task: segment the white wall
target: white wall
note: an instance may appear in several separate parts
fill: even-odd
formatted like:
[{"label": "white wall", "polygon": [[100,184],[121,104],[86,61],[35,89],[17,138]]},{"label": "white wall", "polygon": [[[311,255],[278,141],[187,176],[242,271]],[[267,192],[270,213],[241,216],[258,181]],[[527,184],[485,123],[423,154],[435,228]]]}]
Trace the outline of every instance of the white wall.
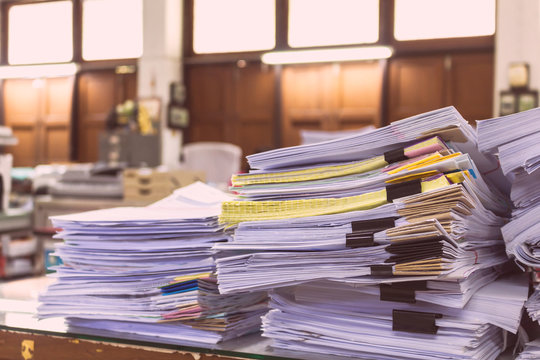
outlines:
[{"label": "white wall", "polygon": [[179,166],[179,158],[182,139],[182,133],[177,130],[171,130],[166,127],[166,119],[167,105],[169,101],[169,84],[174,81],[182,81],[182,76],[181,72],[182,18],[183,0],[144,0],[143,11],[143,29],[144,33],[143,40],[143,55],[138,62],[138,97],[144,97],[157,96],[162,100],[161,113],[161,163],[172,168]]},{"label": "white wall", "polygon": [[499,113],[499,91],[509,89],[508,76],[508,68],[510,63],[515,62],[525,62],[529,63],[530,73],[530,89],[540,89],[540,0],[497,0],[497,27],[495,49],[495,82],[494,107],[493,112],[496,117]]}]

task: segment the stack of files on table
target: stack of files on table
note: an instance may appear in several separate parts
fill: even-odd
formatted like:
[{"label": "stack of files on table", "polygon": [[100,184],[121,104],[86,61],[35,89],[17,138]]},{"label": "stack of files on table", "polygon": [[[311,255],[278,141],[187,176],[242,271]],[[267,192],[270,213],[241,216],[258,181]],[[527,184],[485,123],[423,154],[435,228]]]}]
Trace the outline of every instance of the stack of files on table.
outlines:
[{"label": "stack of files on table", "polygon": [[[419,339],[431,339],[423,344],[432,351],[450,335],[467,332],[440,351],[449,356],[468,358],[481,355],[488,359],[496,357],[502,349],[500,328],[516,332],[526,297],[527,282],[509,291],[513,310],[506,320],[487,315],[478,319],[475,312],[463,310],[468,306],[476,308],[482,297],[478,291],[491,284],[510,268],[500,228],[507,223],[511,205],[503,194],[507,181],[497,169],[496,157],[478,152],[476,133],[454,108],[446,108],[399,121],[368,133],[317,144],[275,150],[248,156],[249,164],[257,169],[233,177],[231,190],[237,194],[236,201],[224,201],[220,220],[231,234],[230,240],[213,245],[221,253],[216,262],[219,291],[226,294],[245,291],[275,290],[272,295],[272,312],[264,318],[264,335],[275,340],[273,347],[291,349],[298,345],[301,350],[349,356],[383,354],[368,341],[356,347],[362,327],[380,326],[381,332],[394,339],[404,335],[391,330],[394,302],[414,303],[406,309],[415,312],[413,323],[423,316],[440,323],[441,333],[411,336],[410,340],[379,358],[432,358],[415,350]],[[285,319],[295,311],[298,291],[312,289],[318,299],[302,304],[306,316],[285,341],[279,336],[293,322]],[[365,310],[351,331],[347,326],[353,308],[364,309],[364,297],[367,302]],[[345,339],[353,348],[340,352],[344,345],[335,339]],[[317,330],[324,323],[329,324],[328,334]],[[347,299],[344,303],[333,304],[333,299]],[[331,336],[328,344],[322,340],[326,335]],[[440,304],[435,310],[429,303]],[[497,297],[490,292],[489,301]],[[350,297],[348,290],[356,290]]]},{"label": "stack of files on table", "polygon": [[511,188],[510,197],[513,203],[512,220],[502,230],[508,254],[513,257],[520,263],[534,268],[540,266],[540,204],[540,163],[540,107],[527,111],[488,120],[478,121],[478,129],[479,149],[486,154],[498,156],[502,171],[511,182]]},{"label": "stack of files on table", "polygon": [[[504,330],[516,333],[519,326],[523,304],[527,296],[528,285],[524,277],[499,279],[479,289],[463,308],[440,305],[436,295],[429,301],[411,299],[407,302],[397,299],[379,297],[371,288],[349,286],[345,284],[326,282],[314,282],[277,290],[271,293],[271,310],[263,319],[263,336],[272,338],[274,348],[325,354],[329,356],[342,356],[371,359],[495,359],[503,349],[506,340]],[[397,288],[404,290],[408,288],[404,285]],[[438,299],[444,299],[446,295],[440,295]]]},{"label": "stack of files on table", "polygon": [[[535,273],[540,266],[540,140],[540,107],[531,110],[497,118],[479,121],[478,126],[479,148],[486,154],[498,156],[501,169],[511,183],[510,197],[513,203],[512,217],[510,222],[501,229],[506,245],[506,250],[509,256],[514,259],[523,270]],[[534,292],[526,303],[527,313],[534,322],[540,322],[540,288],[537,284]],[[538,358],[538,339],[526,348],[520,359]]]},{"label": "stack of files on table", "polygon": [[55,253],[63,262],[52,276],[58,279],[40,297],[39,318],[64,317],[72,327],[96,328],[105,331],[151,336],[174,341],[178,340],[213,343],[258,330],[260,326],[260,317],[266,310],[267,294],[262,293],[219,295],[214,275],[214,265],[212,245],[228,240],[218,220],[222,200],[230,199],[228,195],[201,183],[195,183],[176,191],[169,197],[147,207],[130,207],[99,210],[76,214],[52,217],[53,226],[63,229],[55,236],[64,240],[56,249]]}]

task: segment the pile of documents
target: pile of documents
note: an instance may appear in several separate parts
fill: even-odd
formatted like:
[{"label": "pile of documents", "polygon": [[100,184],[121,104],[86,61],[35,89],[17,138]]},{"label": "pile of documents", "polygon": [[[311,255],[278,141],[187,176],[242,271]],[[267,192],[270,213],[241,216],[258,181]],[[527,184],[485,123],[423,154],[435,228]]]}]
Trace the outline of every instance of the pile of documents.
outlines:
[{"label": "pile of documents", "polygon": [[508,254],[516,259],[519,263],[533,268],[540,266],[540,211],[540,171],[536,171],[540,168],[540,107],[530,110],[493,119],[478,121],[478,134],[480,150],[487,154],[497,155],[503,172],[512,183],[510,197],[513,203],[512,220],[502,230]]},{"label": "pile of documents", "polygon": [[[527,295],[527,281],[523,277],[498,279],[480,289],[463,308],[441,305],[439,301],[450,295],[451,290],[424,300],[414,299],[414,292],[411,301],[406,302],[394,299],[381,300],[375,287],[356,287],[330,282],[314,282],[297,286],[292,289],[279,289],[271,294],[271,310],[263,319],[263,335],[273,339],[273,346],[280,349],[321,353],[330,356],[342,356],[371,359],[495,359],[503,349],[505,342],[503,330],[517,333],[524,300]],[[420,284],[400,285],[396,289],[404,291]]]},{"label": "pile of documents", "polygon": [[[512,207],[503,194],[509,184],[497,167],[496,157],[478,152],[476,133],[454,108],[449,107],[402,120],[367,133],[321,143],[274,150],[249,156],[248,160],[253,169],[249,173],[233,176],[231,190],[237,194],[235,201],[224,201],[220,220],[232,235],[228,241],[216,243],[213,248],[225,252],[216,261],[219,291],[225,294],[274,289],[271,295],[271,312],[264,317],[263,335],[275,339],[274,347],[337,355],[387,359],[394,358],[433,358],[434,349],[439,349],[440,357],[495,358],[502,350],[502,328],[516,333],[527,294],[527,281],[518,284],[494,282],[509,267],[501,232]],[[508,297],[501,300],[501,311],[477,310],[498,298],[497,292],[504,288]],[[424,345],[430,351],[418,347],[425,340]]]},{"label": "pile of documents", "polygon": [[258,330],[261,316],[266,310],[266,293],[219,295],[214,275],[214,265],[212,245],[228,240],[218,220],[222,201],[229,196],[200,182],[178,190],[169,197],[147,207],[132,207],[116,208],[52,217],[53,226],[63,229],[55,236],[65,241],[57,247],[55,254],[64,261],[52,275],[58,279],[40,298],[41,304],[37,314],[42,318],[57,316],[67,318],[70,326],[93,328],[115,332],[125,332],[171,340],[183,340],[212,343]]},{"label": "pile of documents", "polygon": [[[540,131],[540,107],[530,110],[510,115],[478,122],[479,149],[485,153],[498,156],[501,169],[511,183],[510,197],[513,203],[512,218],[510,222],[501,229],[506,245],[506,250],[508,254],[522,269],[530,274],[537,272],[540,265]],[[537,324],[540,320],[540,287],[537,283],[535,290],[525,305],[529,317]],[[528,344],[519,358],[524,359],[538,358],[540,353],[540,338]]]}]

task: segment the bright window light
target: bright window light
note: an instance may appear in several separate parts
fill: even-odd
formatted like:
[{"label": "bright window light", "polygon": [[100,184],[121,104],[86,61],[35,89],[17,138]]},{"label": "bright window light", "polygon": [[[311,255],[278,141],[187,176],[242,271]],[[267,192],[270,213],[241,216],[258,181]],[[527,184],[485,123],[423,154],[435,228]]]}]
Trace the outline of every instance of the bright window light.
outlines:
[{"label": "bright window light", "polygon": [[291,47],[306,47],[334,45],[373,43],[379,39],[379,0],[373,0],[289,0],[289,29],[288,42]]},{"label": "bright window light", "polygon": [[11,6],[9,11],[8,48],[8,63],[13,64],[51,63],[71,61],[73,56],[72,17],[72,1],[54,1],[52,2]]},{"label": "bright window light", "polygon": [[84,0],[83,5],[82,28],[82,57],[86,60],[95,60],[129,58],[137,58],[141,56],[143,52],[143,7],[142,0]]},{"label": "bright window light", "polygon": [[195,53],[217,53],[266,50],[275,48],[275,0],[195,0],[194,8],[193,48]]},{"label": "bright window light", "polygon": [[480,36],[495,34],[496,0],[395,0],[395,13],[394,36],[397,40],[412,40],[446,38]]},{"label": "bright window light", "polygon": [[269,64],[293,64],[306,63],[329,62],[368,60],[389,58],[392,54],[392,48],[385,46],[368,46],[364,47],[339,48],[335,49],[314,49],[290,51],[276,51],[263,54],[261,58],[264,63]]}]

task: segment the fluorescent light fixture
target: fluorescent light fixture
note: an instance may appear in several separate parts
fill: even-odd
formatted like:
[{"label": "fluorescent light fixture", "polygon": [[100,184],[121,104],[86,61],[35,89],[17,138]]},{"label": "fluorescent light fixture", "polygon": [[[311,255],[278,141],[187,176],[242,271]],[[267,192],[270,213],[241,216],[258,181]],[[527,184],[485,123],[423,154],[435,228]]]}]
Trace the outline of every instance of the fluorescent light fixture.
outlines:
[{"label": "fluorescent light fixture", "polygon": [[75,63],[60,63],[56,64],[25,65],[0,66],[0,79],[30,78],[44,78],[70,76],[76,74],[78,67]]},{"label": "fluorescent light fixture", "polygon": [[367,46],[365,47],[354,47],[331,49],[316,49],[310,50],[282,51],[270,52],[263,54],[261,58],[264,63],[269,64],[292,64],[305,63],[328,62],[367,60],[389,58],[392,54],[392,48],[385,46]]}]

